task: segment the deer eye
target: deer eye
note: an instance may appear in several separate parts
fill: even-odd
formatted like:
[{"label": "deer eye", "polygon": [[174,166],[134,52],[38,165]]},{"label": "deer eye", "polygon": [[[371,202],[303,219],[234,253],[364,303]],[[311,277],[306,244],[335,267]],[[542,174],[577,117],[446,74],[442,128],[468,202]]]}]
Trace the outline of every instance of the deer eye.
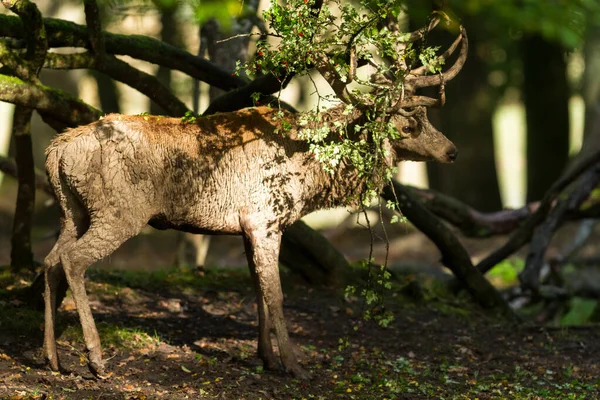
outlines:
[{"label": "deer eye", "polygon": [[402,132],[407,134],[411,134],[415,131],[415,127],[408,125],[402,127]]}]

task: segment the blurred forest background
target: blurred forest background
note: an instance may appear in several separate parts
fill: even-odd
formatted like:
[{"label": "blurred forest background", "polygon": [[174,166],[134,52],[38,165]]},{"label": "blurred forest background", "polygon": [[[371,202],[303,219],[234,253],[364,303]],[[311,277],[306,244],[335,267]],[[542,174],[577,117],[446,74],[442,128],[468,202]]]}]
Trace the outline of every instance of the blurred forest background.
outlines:
[{"label": "blurred forest background", "polygon": [[[461,154],[454,165],[400,164],[399,179],[403,183],[435,189],[483,212],[519,207],[540,199],[581,148],[583,138],[590,130],[600,108],[600,32],[597,1],[491,1],[455,0],[442,2],[409,1],[403,22],[406,28],[422,25],[433,8],[442,9],[460,19],[468,30],[471,43],[469,58],[464,70],[447,89],[447,103],[442,109],[429,111],[432,123],[458,145]],[[151,1],[115,1],[99,2],[104,30],[109,32],[150,36],[207,58],[229,71],[235,70],[236,61],[251,57],[257,36],[243,36],[226,42],[221,39],[251,32],[258,33],[265,23],[259,17],[269,2],[155,0]],[[39,79],[46,85],[64,90],[105,112],[168,114],[143,94],[98,72],[86,69],[66,70],[43,68]],[[161,268],[175,263],[181,237],[175,232],[158,232],[148,229],[148,234],[133,240],[103,264],[111,267]],[[201,113],[221,91],[180,72],[121,55],[123,60],[159,79],[190,109]],[[306,218],[313,227],[328,230],[328,236],[352,260],[364,258],[367,252],[353,241],[362,241],[366,235],[353,236],[346,231],[357,225],[345,210],[315,214]],[[48,206],[50,197],[40,192],[36,199],[32,246],[36,260],[41,261],[52,245],[58,224],[56,206]],[[2,177],[0,189],[0,264],[10,264],[10,237],[17,190],[13,177]],[[413,262],[435,265],[437,254],[419,234],[411,236],[409,227],[403,225],[396,233],[409,233],[405,240],[392,243],[392,263]],[[214,240],[206,264],[211,265],[240,265],[245,263],[239,238],[219,238]],[[314,107],[316,100],[309,77],[304,76],[293,81],[282,93],[282,99],[302,111]],[[79,1],[52,2],[43,0],[36,3],[45,17],[54,17],[85,24],[84,8]],[[35,112],[32,124],[33,154],[36,168],[43,170],[44,150],[55,132]],[[1,103],[0,155],[15,157],[15,140],[11,137],[13,104]],[[439,30],[430,35],[429,42],[446,46],[451,36]],[[484,254],[490,247],[483,245],[481,250]],[[319,81],[318,73],[311,77]],[[376,255],[383,257],[383,249]]]}]

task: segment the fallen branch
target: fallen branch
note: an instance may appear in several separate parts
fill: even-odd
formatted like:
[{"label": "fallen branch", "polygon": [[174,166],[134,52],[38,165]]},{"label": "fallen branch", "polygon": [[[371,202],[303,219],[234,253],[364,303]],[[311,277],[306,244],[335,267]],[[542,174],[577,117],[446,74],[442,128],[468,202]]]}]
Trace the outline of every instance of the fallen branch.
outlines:
[{"label": "fallen branch", "polygon": [[384,199],[399,203],[399,207],[403,215],[418,229],[436,244],[442,255],[442,263],[452,271],[458,280],[481,306],[488,309],[497,309],[510,318],[514,318],[513,312],[497,290],[491,284],[472,264],[470,256],[458,239],[447,226],[421,205],[411,192],[402,185],[394,181],[392,186],[386,186],[382,195]]},{"label": "fallen branch", "polygon": [[543,220],[551,209],[553,203],[561,191],[576,179],[589,168],[600,161],[600,149],[583,158],[557,180],[548,191],[545,195],[538,208],[511,237],[505,245],[491,253],[491,254],[480,262],[477,266],[480,272],[486,273],[497,264],[512,254],[519,249],[530,240],[534,230]]},{"label": "fallen branch", "polygon": [[65,54],[49,53],[44,68],[59,69],[92,69],[103,73],[115,80],[124,83],[150,98],[153,101],[160,106],[171,116],[183,116],[189,110],[185,104],[180,100],[166,87],[155,77],[137,69],[113,56],[109,56],[99,59],[88,53]]},{"label": "fallen branch", "polygon": [[600,181],[600,164],[597,164],[595,168],[590,169],[577,183],[570,192],[566,198],[560,199],[541,225],[536,231],[531,242],[531,248],[526,260],[526,265],[524,270],[520,273],[519,278],[523,287],[535,290],[539,288],[540,271],[544,262],[544,258],[546,251],[554,232],[563,221],[568,210],[577,210],[588,197],[590,193],[597,185]]},{"label": "fallen branch", "polygon": [[454,198],[432,190],[417,188],[410,186],[403,186],[415,196],[418,196],[422,204],[432,213],[448,222],[459,229],[466,237],[485,238],[501,234],[507,234],[513,231],[519,227],[523,220],[530,216],[538,207],[539,203],[532,203],[518,209],[502,210],[497,212],[483,213]]}]

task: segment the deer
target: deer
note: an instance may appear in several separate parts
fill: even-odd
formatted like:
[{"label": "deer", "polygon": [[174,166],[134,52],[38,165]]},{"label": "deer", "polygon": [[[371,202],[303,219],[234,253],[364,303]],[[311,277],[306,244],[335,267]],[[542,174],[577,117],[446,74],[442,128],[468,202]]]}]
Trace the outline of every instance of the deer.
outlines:
[{"label": "deer", "polygon": [[[256,296],[259,325],[257,353],[267,369],[282,368],[296,378],[307,379],[311,377],[298,362],[290,340],[283,312],[283,297],[278,266],[278,258],[282,234],[288,226],[313,211],[346,205],[364,190],[366,181],[347,160],[342,160],[332,172],[324,170],[322,163],[310,155],[308,142],[300,137],[301,113],[263,106],[199,117],[192,122],[162,116],[110,114],[91,124],[74,128],[56,136],[46,150],[46,170],[61,209],[61,232],[54,246],[45,259],[45,312],[44,355],[52,370],[60,369],[55,336],[56,293],[59,280],[65,275],[72,294],[83,330],[89,370],[99,379],[106,376],[100,341],[85,289],[84,276],[89,266],[107,256],[148,225],[161,230],[174,229],[190,233],[238,235],[242,237]],[[426,108],[443,105],[444,85],[458,74],[466,60],[468,45],[466,31],[461,27],[459,35],[441,58],[449,57],[460,44],[461,50],[452,66],[436,75],[426,75],[423,67],[416,68],[404,76],[402,93],[387,115],[400,137],[388,143],[390,165],[407,160],[452,163],[458,155],[455,145],[429,122]],[[342,101],[322,113],[321,125],[343,122],[349,126],[360,124],[366,117],[365,107],[354,107],[350,113],[346,106],[354,100],[329,61],[315,66]],[[415,90],[428,86],[440,86],[440,98],[417,95]],[[349,129],[354,135],[352,139],[370,141],[371,131]],[[275,357],[271,341],[273,327],[278,346],[279,358]],[[387,75],[372,78],[395,86]],[[282,135],[282,120],[292,126]],[[326,140],[338,140],[335,135]]]}]

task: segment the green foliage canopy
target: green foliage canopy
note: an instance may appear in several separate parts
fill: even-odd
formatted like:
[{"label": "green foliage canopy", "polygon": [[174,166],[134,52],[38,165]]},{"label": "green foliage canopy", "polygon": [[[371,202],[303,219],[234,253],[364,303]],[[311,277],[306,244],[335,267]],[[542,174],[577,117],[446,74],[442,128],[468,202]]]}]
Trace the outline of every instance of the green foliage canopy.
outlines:
[{"label": "green foliage canopy", "polygon": [[[304,115],[299,136],[310,143],[310,150],[315,158],[323,163],[324,169],[333,173],[341,162],[347,162],[354,166],[360,175],[368,178],[367,191],[362,201],[367,204],[378,195],[381,184],[391,180],[395,169],[384,161],[389,155],[385,144],[389,141],[401,139],[401,135],[390,121],[388,111],[404,94],[404,79],[413,65],[424,64],[431,73],[439,72],[443,63],[436,54],[437,48],[424,47],[418,48],[410,41],[411,35],[396,29],[398,18],[405,8],[402,1],[373,1],[361,0],[358,4],[333,0],[322,6],[316,5],[314,0],[291,0],[282,5],[272,0],[271,7],[262,14],[271,30],[267,35],[268,39],[262,39],[257,42],[256,57],[244,65],[238,65],[238,71],[245,70],[248,75],[271,74],[283,83],[295,76],[306,74],[314,68],[329,72],[344,84],[355,83],[353,88],[343,93],[340,89],[335,93],[347,103],[344,113],[349,115],[356,106],[366,110],[367,122],[349,127],[334,120],[332,124],[323,124],[319,108]],[[367,79],[356,73],[358,61],[371,66],[373,72]],[[371,133],[371,141],[355,140],[355,134],[364,130]],[[389,79],[384,83],[369,78],[373,76],[385,76]],[[319,99],[328,97],[319,95]]]}]

